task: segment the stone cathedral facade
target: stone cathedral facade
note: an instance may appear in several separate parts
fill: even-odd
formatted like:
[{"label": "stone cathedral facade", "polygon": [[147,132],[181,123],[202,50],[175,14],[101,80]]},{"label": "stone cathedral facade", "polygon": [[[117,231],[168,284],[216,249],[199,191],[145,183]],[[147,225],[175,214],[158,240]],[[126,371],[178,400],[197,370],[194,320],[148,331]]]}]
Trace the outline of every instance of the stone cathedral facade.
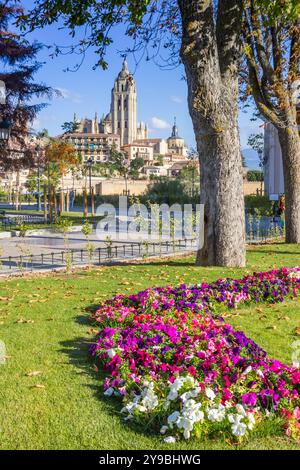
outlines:
[{"label": "stone cathedral facade", "polygon": [[83,119],[77,122],[79,123],[78,132],[80,133],[107,134],[120,135],[120,146],[129,145],[138,140],[148,139],[148,129],[146,124],[137,124],[137,98],[136,83],[132,75],[129,70],[128,65],[126,60],[124,60],[122,68],[115,81],[114,86],[111,92],[111,103],[110,112],[99,121],[97,112],[94,119]]},{"label": "stone cathedral facade", "polygon": [[171,135],[167,139],[155,138],[150,138],[148,134],[148,128],[146,124],[137,122],[137,94],[136,83],[133,76],[130,72],[125,59],[121,70],[115,80],[111,93],[111,102],[110,111],[100,119],[97,112],[92,119],[85,118],[78,120],[74,115],[74,121],[78,126],[75,132],[63,135],[62,138],[68,140],[80,154],[85,162],[90,161],[97,163],[108,161],[112,147],[127,153],[129,159],[142,158],[144,163],[143,173],[148,176],[153,175],[166,176],[174,163],[187,164],[188,150],[183,139],[179,135],[175,117]]}]

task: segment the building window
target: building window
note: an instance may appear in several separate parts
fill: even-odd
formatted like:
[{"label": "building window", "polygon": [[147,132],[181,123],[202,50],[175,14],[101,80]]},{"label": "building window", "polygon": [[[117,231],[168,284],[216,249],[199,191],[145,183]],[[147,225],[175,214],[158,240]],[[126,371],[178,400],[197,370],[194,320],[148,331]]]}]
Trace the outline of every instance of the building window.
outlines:
[{"label": "building window", "polygon": [[125,121],[125,127],[127,130],[127,121]]},{"label": "building window", "polygon": [[120,125],[120,121],[118,121],[118,128],[119,130],[121,126]]}]

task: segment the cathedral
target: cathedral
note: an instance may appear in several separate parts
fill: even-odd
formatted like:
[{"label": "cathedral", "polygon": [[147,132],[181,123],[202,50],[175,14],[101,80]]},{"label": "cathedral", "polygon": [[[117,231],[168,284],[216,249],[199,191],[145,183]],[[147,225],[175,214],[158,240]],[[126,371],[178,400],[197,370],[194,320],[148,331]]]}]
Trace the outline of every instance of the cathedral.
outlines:
[{"label": "cathedral", "polygon": [[128,68],[127,60],[124,60],[122,68],[115,81],[114,86],[111,92],[111,103],[110,112],[99,121],[97,112],[94,119],[83,119],[78,122],[78,132],[82,133],[105,134],[112,134],[120,136],[120,146],[129,145],[135,141],[149,138],[147,125],[141,123],[137,124],[137,99],[136,84],[134,79]]},{"label": "cathedral", "polygon": [[128,67],[127,61],[124,60],[122,67],[114,83],[111,93],[111,101],[110,112],[99,119],[97,112],[92,120],[87,118],[79,120],[74,115],[74,121],[77,125],[76,132],[65,134],[63,138],[69,140],[82,156],[84,161],[104,162],[108,160],[112,146],[127,153],[129,159],[142,157],[148,170],[144,173],[163,175],[167,173],[169,167],[176,161],[187,160],[188,150],[183,139],[179,135],[175,117],[171,135],[168,139],[149,138],[147,124],[137,122],[137,96],[136,83]]}]

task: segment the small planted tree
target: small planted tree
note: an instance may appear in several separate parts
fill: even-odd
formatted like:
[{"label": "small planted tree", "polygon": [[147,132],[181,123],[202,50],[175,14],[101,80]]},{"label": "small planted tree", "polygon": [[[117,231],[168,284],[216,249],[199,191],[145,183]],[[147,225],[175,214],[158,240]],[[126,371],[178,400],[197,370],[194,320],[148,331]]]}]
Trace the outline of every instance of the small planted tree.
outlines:
[{"label": "small planted tree", "polygon": [[45,149],[45,158],[46,174],[48,186],[48,193],[50,212],[50,221],[52,222],[53,205],[55,215],[56,217],[56,189],[60,181],[63,184],[63,178],[66,173],[80,164],[80,157],[77,153],[72,145],[63,141],[51,139]]},{"label": "small planted tree", "polygon": [[109,170],[111,174],[117,174],[124,178],[126,196],[128,193],[128,178],[136,179],[138,178],[140,169],[143,167],[144,163],[143,158],[137,157],[134,159],[130,160],[125,152],[119,151],[114,147],[110,151],[109,159],[107,163]]}]

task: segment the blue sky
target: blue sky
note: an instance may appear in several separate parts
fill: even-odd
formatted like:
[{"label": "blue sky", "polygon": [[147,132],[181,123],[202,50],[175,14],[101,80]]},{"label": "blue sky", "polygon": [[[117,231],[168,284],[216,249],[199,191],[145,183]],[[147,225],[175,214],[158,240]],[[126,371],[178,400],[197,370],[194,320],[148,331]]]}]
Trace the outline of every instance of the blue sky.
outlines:
[{"label": "blue sky", "polygon": [[[119,29],[114,35],[114,42],[108,51],[107,60],[109,64],[108,70],[104,71],[102,69],[92,70],[97,58],[92,50],[88,52],[82,65],[77,72],[64,72],[68,67],[73,68],[79,60],[78,56],[72,55],[59,56],[54,59],[50,58],[50,50],[46,48],[40,52],[39,59],[45,63],[36,76],[37,80],[44,82],[61,91],[62,97],[53,99],[48,107],[39,114],[35,122],[35,129],[47,128],[52,135],[60,134],[62,122],[72,120],[74,111],[78,117],[92,117],[97,110],[99,116],[108,113],[110,106],[110,96],[113,83],[121,67],[122,61],[119,51],[127,46],[122,33]],[[169,136],[174,118],[176,116],[180,135],[184,138],[188,146],[195,147],[195,142],[191,119],[189,115],[187,103],[187,88],[186,83],[183,79],[183,68],[179,67],[173,70],[162,70],[152,62],[142,61],[136,69],[132,56],[128,56],[129,69],[135,71],[134,75],[137,83],[138,101],[138,119],[148,124],[151,137],[158,137],[165,138]],[[32,33],[27,37],[50,46],[54,43],[61,45],[68,45],[72,42],[66,30],[59,30],[58,26],[52,26]],[[246,149],[249,134],[260,131],[259,121],[254,122],[250,120],[252,113],[250,109],[247,114],[240,112],[240,132],[242,149]],[[253,168],[257,167],[257,156],[253,151],[245,152],[248,166]],[[26,0],[22,3],[28,8],[34,3],[30,0]]]}]

